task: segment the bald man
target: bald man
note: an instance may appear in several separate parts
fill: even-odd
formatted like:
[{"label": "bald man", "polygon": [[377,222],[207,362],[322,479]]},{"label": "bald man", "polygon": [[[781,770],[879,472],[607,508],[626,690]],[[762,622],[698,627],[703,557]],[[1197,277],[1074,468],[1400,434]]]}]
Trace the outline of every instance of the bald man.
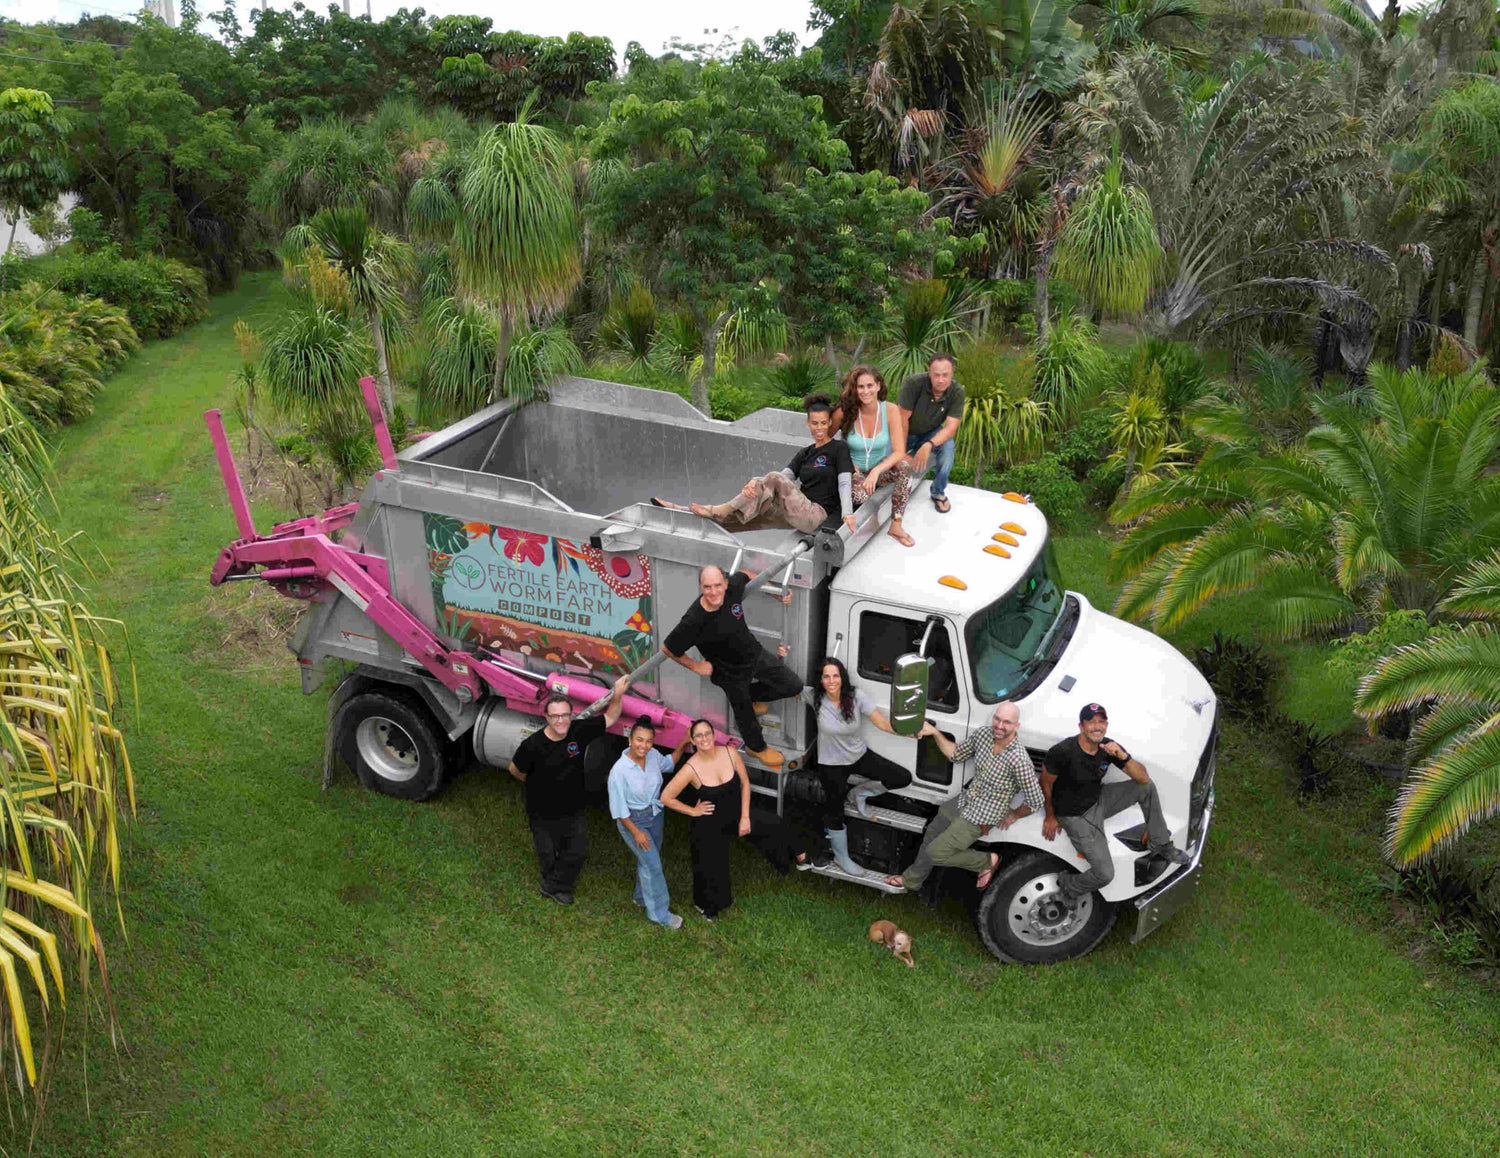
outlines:
[{"label": "bald man", "polygon": [[[988,728],[974,732],[958,746],[928,722],[919,736],[932,736],[943,754],[954,764],[976,756],[976,772],[962,795],[945,803],[928,826],[916,859],[904,874],[887,877],[888,883],[914,893],[920,888],[935,865],[953,866],[977,873],[976,888],[986,888],[1000,859],[996,853],[972,849],[973,842],[994,827],[1005,830],[1018,820],[1044,808],[1043,795],[1033,763],[1018,735],[1020,712],[1017,705],[1007,700],[996,707]],[[1012,809],[1009,804],[1019,791],[1024,802]]]},{"label": "bald man", "polygon": [[[727,578],[718,566],[708,565],[700,570],[700,598],[692,603],[662,645],[667,655],[685,668],[707,678],[725,694],[747,750],[769,768],[781,767],[784,754],[767,746],[757,713],[767,711],[768,701],[800,695],[803,681],[776,657],[767,652],[754,637],[742,608],[746,587],[755,575],[740,570]],[[703,658],[695,661],[685,654],[695,646]],[[787,591],[782,601],[790,603],[791,594]]]}]

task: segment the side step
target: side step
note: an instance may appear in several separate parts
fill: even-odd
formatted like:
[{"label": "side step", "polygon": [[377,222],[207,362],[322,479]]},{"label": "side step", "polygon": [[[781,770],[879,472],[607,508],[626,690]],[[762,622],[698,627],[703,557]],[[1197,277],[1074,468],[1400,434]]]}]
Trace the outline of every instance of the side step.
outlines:
[{"label": "side step", "polygon": [[847,873],[834,862],[826,866],[813,866],[809,872],[847,882],[854,883],[873,888],[888,894],[904,894],[905,889],[887,884],[884,874],[868,870],[858,875]]},{"label": "side step", "polygon": [[927,819],[900,811],[867,804],[865,813],[861,814],[852,804],[845,803],[844,816],[875,822],[914,833],[923,833],[927,826]]}]

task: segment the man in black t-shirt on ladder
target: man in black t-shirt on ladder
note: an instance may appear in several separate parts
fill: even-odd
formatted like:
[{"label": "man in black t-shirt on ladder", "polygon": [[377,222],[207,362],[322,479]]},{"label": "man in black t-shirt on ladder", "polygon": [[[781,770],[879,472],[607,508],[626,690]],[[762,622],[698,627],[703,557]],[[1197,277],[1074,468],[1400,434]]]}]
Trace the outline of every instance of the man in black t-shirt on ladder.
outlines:
[{"label": "man in black t-shirt on ladder", "polygon": [[[1080,710],[1079,735],[1060,742],[1047,751],[1040,779],[1045,809],[1042,836],[1051,842],[1063,830],[1089,866],[1085,873],[1059,873],[1058,893],[1068,908],[1076,908],[1082,897],[1111,883],[1115,873],[1109,840],[1103,828],[1106,819],[1138,803],[1145,815],[1148,851],[1178,866],[1190,863],[1189,855],[1172,844],[1156,789],[1143,766],[1106,735],[1109,720],[1103,706],[1093,702]],[[1122,769],[1130,779],[1127,783],[1102,783],[1110,765]]]},{"label": "man in black t-shirt on ladder", "polygon": [[[766,710],[767,702],[799,695],[804,682],[777,657],[772,657],[755,638],[744,615],[743,601],[747,586],[755,575],[739,570],[727,579],[720,568],[709,564],[700,571],[700,598],[692,603],[662,645],[665,654],[684,667],[708,679],[724,691],[747,750],[768,767],[779,768],[785,759],[780,751],[767,747],[757,714]],[[688,659],[686,653],[696,645],[703,660]],[[790,603],[790,591],[782,595],[783,603]]]},{"label": "man in black t-shirt on ladder", "polygon": [[588,847],[585,808],[584,755],[589,744],[603,735],[619,719],[628,674],[616,679],[607,705],[601,716],[575,721],[571,700],[565,695],[553,692],[544,705],[545,727],[521,741],[509,765],[510,774],[524,783],[526,809],[541,874],[541,894],[563,905],[574,904],[573,887],[585,861]]}]

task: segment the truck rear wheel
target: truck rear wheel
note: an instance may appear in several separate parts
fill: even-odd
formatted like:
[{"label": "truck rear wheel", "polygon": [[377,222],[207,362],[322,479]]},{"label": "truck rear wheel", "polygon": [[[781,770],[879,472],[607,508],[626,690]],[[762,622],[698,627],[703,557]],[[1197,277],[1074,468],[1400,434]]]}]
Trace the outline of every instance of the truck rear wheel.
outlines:
[{"label": "truck rear wheel", "polygon": [[1057,879],[1066,870],[1056,858],[1033,850],[1001,866],[985,891],[975,919],[980,937],[990,952],[1003,961],[1025,964],[1054,963],[1084,955],[1093,949],[1114,925],[1117,907],[1094,892],[1083,898],[1075,912],[1068,912],[1057,893]]},{"label": "truck rear wheel", "polygon": [[366,788],[400,799],[419,801],[429,799],[441,788],[451,768],[448,746],[425,709],[403,696],[373,691],[354,696],[341,706],[334,721],[337,748]]}]

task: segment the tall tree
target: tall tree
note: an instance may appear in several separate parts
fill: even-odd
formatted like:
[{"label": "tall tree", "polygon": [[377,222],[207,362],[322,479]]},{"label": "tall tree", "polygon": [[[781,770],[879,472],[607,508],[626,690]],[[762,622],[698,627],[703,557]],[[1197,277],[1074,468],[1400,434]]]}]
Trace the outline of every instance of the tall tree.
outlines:
[{"label": "tall tree", "polygon": [[590,143],[595,158],[620,160],[630,167],[623,177],[602,184],[592,211],[602,227],[644,255],[651,279],[665,286],[691,311],[701,339],[703,370],[693,384],[693,404],[708,413],[708,382],[713,378],[720,331],[735,309],[764,291],[760,284],[775,272],[781,186],[810,167],[827,172],[848,167],[848,147],[828,133],[819,98],[790,94],[772,77],[752,67],[711,63],[698,69],[679,64],[651,66],[620,89]]},{"label": "tall tree", "polygon": [[0,209],[13,221],[6,250],[14,243],[16,229],[23,214],[38,212],[53,203],[65,187],[67,173],[62,162],[67,125],[55,111],[52,99],[48,93],[26,88],[11,88],[0,92]]}]

